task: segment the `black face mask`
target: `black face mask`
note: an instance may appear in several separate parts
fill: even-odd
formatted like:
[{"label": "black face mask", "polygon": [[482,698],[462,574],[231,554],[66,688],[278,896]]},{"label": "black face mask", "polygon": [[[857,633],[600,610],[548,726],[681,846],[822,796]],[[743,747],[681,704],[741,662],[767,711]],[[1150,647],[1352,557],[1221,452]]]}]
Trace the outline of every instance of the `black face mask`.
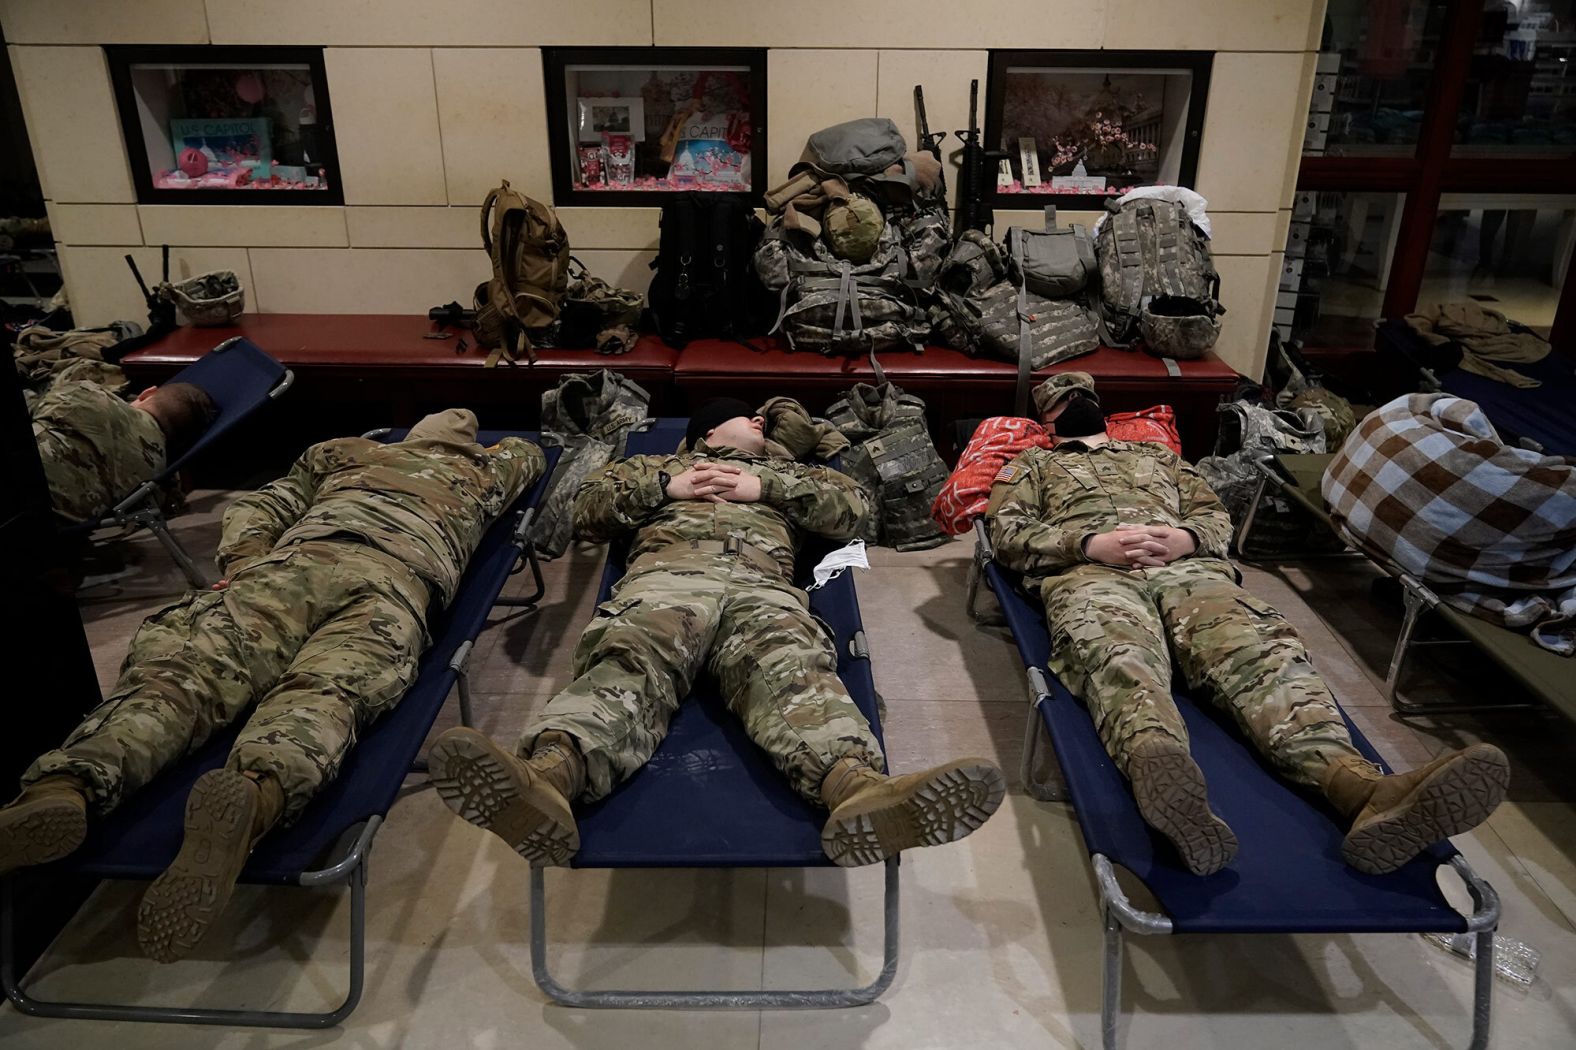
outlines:
[{"label": "black face mask", "polygon": [[1087,437],[1103,433],[1105,429],[1105,420],[1098,401],[1082,396],[1074,396],[1053,422],[1052,426],[1057,437],[1062,439]]}]

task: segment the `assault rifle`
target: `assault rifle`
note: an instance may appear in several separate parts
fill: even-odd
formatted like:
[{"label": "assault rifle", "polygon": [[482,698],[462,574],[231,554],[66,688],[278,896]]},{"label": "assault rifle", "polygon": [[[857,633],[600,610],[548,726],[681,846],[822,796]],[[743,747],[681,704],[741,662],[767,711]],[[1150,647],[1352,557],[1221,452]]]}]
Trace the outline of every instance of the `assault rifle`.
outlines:
[{"label": "assault rifle", "polygon": [[922,85],[917,85],[913,88],[918,138],[918,148],[931,153],[942,167],[936,195],[939,200],[945,201],[947,197],[945,175],[945,162],[942,157],[940,146],[946,135],[945,131],[930,133]]},{"label": "assault rifle", "polygon": [[959,188],[957,232],[972,229],[985,231],[992,227],[994,219],[993,209],[985,201],[985,195],[994,192],[996,172],[999,162],[1011,156],[1005,151],[985,149],[981,141],[981,133],[977,118],[979,81],[971,80],[969,129],[956,133],[963,142],[963,154]]}]

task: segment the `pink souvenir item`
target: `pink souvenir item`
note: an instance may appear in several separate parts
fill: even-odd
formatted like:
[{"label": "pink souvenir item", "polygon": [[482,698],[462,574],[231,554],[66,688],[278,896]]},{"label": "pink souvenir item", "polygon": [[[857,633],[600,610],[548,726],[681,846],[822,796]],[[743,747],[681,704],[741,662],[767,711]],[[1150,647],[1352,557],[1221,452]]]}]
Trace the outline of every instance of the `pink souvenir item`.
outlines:
[{"label": "pink souvenir item", "polygon": [[209,162],[207,156],[197,149],[189,147],[182,151],[178,159],[178,169],[190,178],[197,178],[206,174],[209,169]]},{"label": "pink souvenir item", "polygon": [[241,74],[237,77],[235,84],[236,95],[244,102],[254,105],[262,101],[265,95],[265,89],[262,81],[257,73],[248,71]]}]

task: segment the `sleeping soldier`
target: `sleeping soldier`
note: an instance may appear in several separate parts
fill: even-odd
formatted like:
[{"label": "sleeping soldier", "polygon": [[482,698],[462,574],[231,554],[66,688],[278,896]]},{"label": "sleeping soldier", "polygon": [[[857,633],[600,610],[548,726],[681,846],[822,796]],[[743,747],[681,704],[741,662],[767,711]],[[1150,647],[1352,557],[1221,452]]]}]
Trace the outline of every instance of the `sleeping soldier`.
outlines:
[{"label": "sleeping soldier", "polygon": [[515,437],[485,449],[475,443],[476,418],[467,410],[452,410],[423,418],[402,442],[386,445],[359,437],[327,441],[307,449],[285,477],[239,499],[226,511],[217,559],[224,578],[211,592],[196,592],[147,619],[133,640],[115,687],[58,749],[41,756],[24,774],[22,796],[0,810],[0,873],[61,858],[82,844],[90,817],[102,816],[256,703],[222,767],[199,776],[187,802],[182,848],[170,867],[150,886],[139,907],[138,938],[145,952],[159,961],[173,961],[189,952],[223,908],[252,846],[274,826],[290,822],[336,774],[360,732],[397,704],[413,680],[427,640],[429,614],[450,603],[467,562],[489,524],[540,475],[545,461],[538,447]]},{"label": "sleeping soldier", "polygon": [[96,382],[73,379],[69,375],[59,378],[31,406],[32,429],[49,488],[54,511],[73,522],[85,521],[107,510],[141,484],[158,475],[201,437],[216,417],[215,404],[204,389],[189,383],[172,383],[147,388],[129,403]]},{"label": "sleeping soldier", "polygon": [[763,418],[743,401],[725,399],[705,405],[691,418],[685,453],[631,457],[588,477],[575,499],[576,538],[596,542],[630,538],[628,571],[580,638],[572,665],[576,677],[523,733],[513,754],[471,729],[450,729],[434,743],[428,760],[438,792],[457,814],[502,838],[534,865],[565,865],[580,845],[571,802],[599,800],[648,761],[667,732],[670,719],[703,670],[714,676],[727,705],[800,795],[831,810],[821,836],[825,854],[842,866],[873,864],[907,848],[951,842],[980,827],[1005,797],[1005,781],[998,768],[980,759],[959,760],[906,776],[887,778],[880,746],[837,674],[834,646],[807,610],[807,595],[791,583],[796,552],[805,533],[842,541],[856,536],[869,509],[853,480],[827,467],[800,464],[766,441]]},{"label": "sleeping soldier", "polygon": [[1478,826],[1503,799],[1509,778],[1507,759],[1495,746],[1480,744],[1446,754],[1409,773],[1385,775],[1355,749],[1335,701],[1291,625],[1269,605],[1241,588],[1226,551],[1233,526],[1221,503],[1194,469],[1163,446],[1110,440],[1094,393],[1059,375],[1042,384],[1035,397],[1055,433],[1052,449],[1028,449],[1000,471],[991,499],[991,536],[999,562],[1022,573],[1043,601],[1052,638],[1052,667],[1071,691],[1085,699],[1108,754],[1128,778],[1143,819],[1173,842],[1190,871],[1209,875],[1227,865],[1238,847],[1235,836],[1210,808],[1202,772],[1189,754],[1187,731],[1170,695],[1173,659],[1190,690],[1229,711],[1245,735],[1285,779],[1321,794],[1350,824],[1342,856],[1353,867],[1373,875],[1393,871],[1435,842]]}]

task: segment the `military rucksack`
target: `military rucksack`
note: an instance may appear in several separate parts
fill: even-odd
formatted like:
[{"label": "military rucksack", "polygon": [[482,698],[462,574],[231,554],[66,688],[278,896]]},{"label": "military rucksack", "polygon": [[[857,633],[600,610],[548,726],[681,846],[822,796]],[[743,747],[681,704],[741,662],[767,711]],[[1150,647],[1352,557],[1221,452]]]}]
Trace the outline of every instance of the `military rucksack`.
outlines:
[{"label": "military rucksack", "polygon": [[807,239],[785,230],[775,220],[755,254],[755,270],[767,290],[778,295],[779,311],[772,332],[782,331],[791,348],[815,351],[827,356],[867,353],[880,382],[885,376],[875,356],[878,351],[897,348],[919,351],[930,329],[916,289],[909,283],[907,254],[901,248],[898,230],[889,222],[883,227],[873,255],[862,265],[838,258],[822,238]]},{"label": "military rucksack", "polygon": [[591,274],[581,261],[570,256],[570,278],[563,298],[555,345],[566,348],[589,348],[597,345],[599,335],[611,328],[638,325],[644,302],[640,293],[617,287]]},{"label": "military rucksack", "polygon": [[751,271],[751,259],[764,228],[747,203],[735,198],[694,192],[682,194],[662,206],[659,252],[650,265],[655,270],[647,296],[652,319],[660,336],[669,347],[681,348],[692,339],[707,337],[737,338],[755,334],[764,327],[765,295]]},{"label": "military rucksack", "polygon": [[536,362],[531,333],[557,321],[569,278],[569,240],[553,209],[512,189],[507,179],[500,186],[488,193],[481,208],[481,236],[492,263],[493,278],[475,289],[475,334],[479,345],[493,349],[486,362],[491,367],[504,357],[513,362],[522,345],[531,364]]},{"label": "military rucksack", "polygon": [[865,490],[872,512],[865,531],[866,540],[903,551],[925,549],[948,539],[930,515],[930,508],[949,473],[929,437],[924,402],[888,382],[875,385],[857,384],[828,410],[827,417],[853,444],[841,456],[842,469]]},{"label": "military rucksack", "polygon": [[[1225,312],[1218,300],[1220,282],[1205,235],[1196,227],[1183,204],[1162,199],[1146,197],[1106,203],[1108,213],[1099,228],[1096,240],[1103,318],[1113,345],[1128,345],[1143,336],[1148,347],[1164,356],[1197,357],[1213,345],[1219,331],[1218,314]],[[1145,311],[1152,299],[1162,299],[1162,309]]]}]

